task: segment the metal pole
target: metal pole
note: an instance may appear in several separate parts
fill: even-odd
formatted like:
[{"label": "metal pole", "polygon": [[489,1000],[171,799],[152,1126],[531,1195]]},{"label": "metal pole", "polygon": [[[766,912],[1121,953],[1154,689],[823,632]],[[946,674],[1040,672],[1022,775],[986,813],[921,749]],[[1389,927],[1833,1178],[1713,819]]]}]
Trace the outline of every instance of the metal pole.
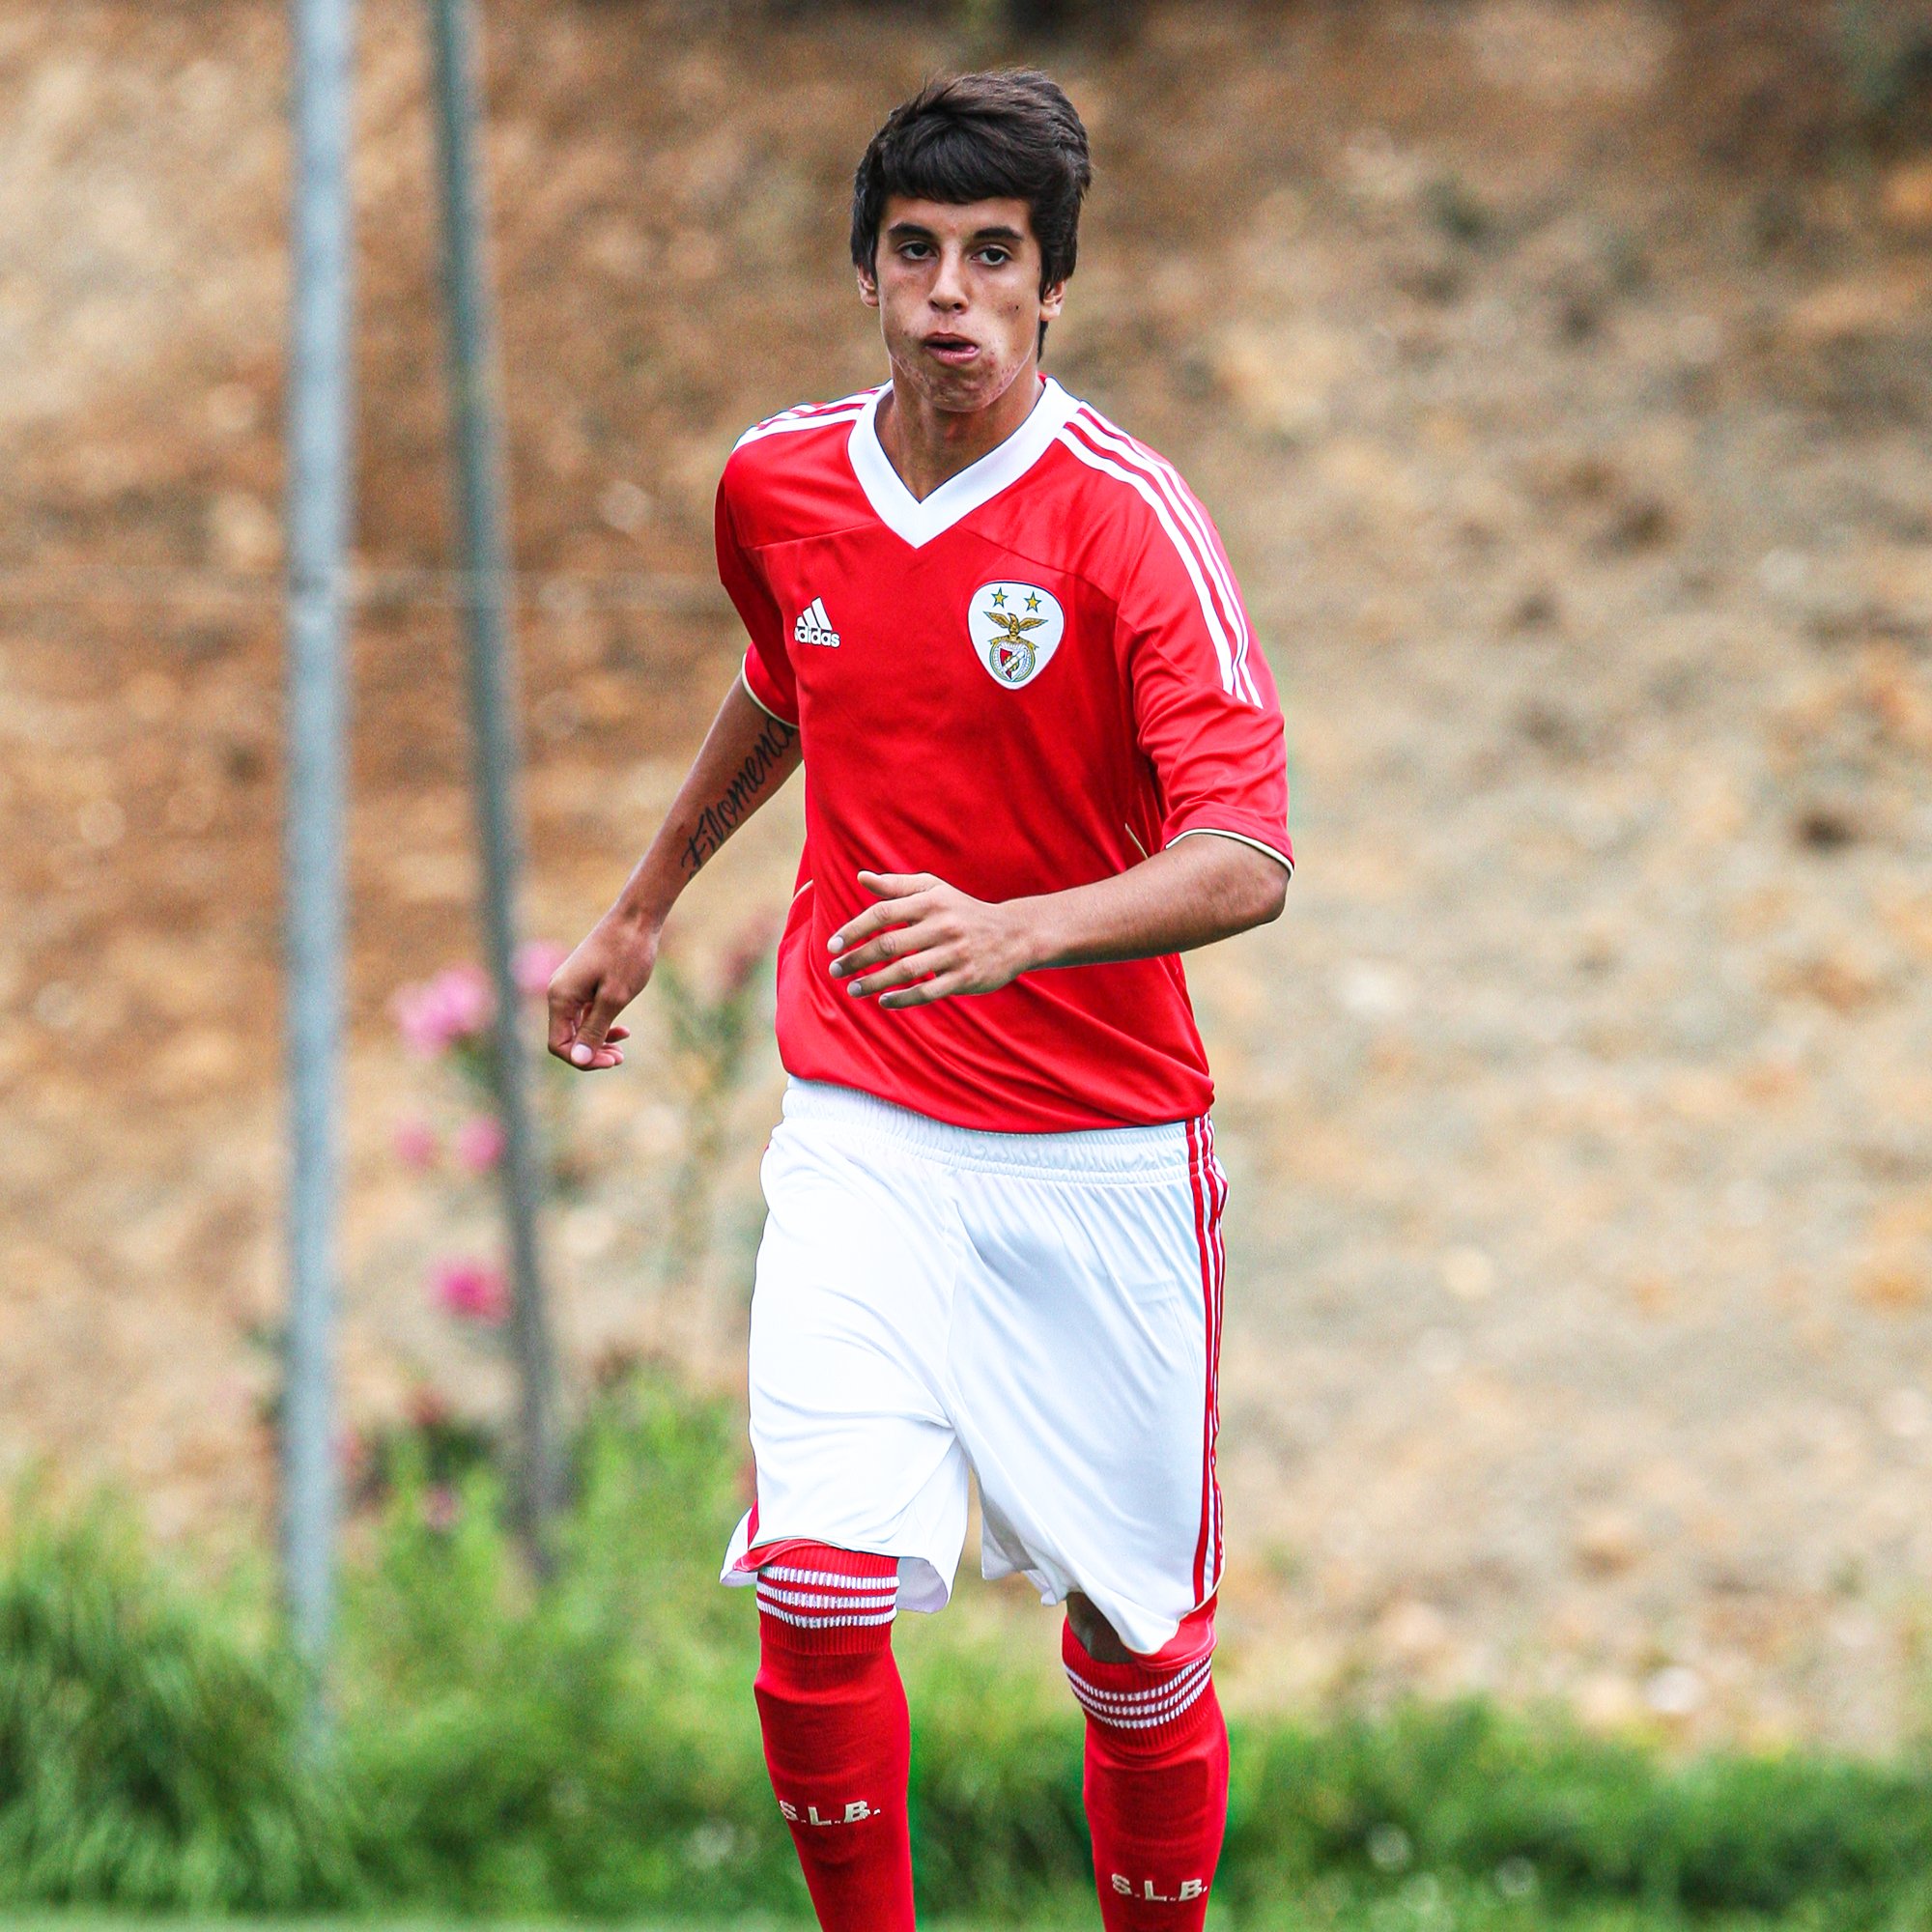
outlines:
[{"label": "metal pole", "polygon": [[291,1164],[287,1209],[290,1279],[282,1440],[285,1586],[297,1643],[314,1674],[319,1720],[332,1622],[338,1476],[334,1443],[333,1326],[336,1294],[335,1210],[342,985],[345,681],[343,559],[351,520],[353,246],[350,174],[355,0],[295,0],[295,270],[289,417],[286,884],[287,1037]]},{"label": "metal pole", "polygon": [[542,1194],[540,1159],[529,1102],[530,1072],[512,967],[520,865],[515,670],[507,611],[509,564],[501,420],[486,250],[485,196],[478,157],[477,53],[469,0],[430,0],[435,51],[451,398],[457,451],[476,798],[484,864],[484,926],[496,1005],[496,1062],[505,1148],[502,1171],[511,1257],[512,1338],[520,1378],[521,1515],[523,1528],[538,1572],[548,1567],[547,1531],[562,1498],[555,1365],[541,1277],[537,1230]]}]

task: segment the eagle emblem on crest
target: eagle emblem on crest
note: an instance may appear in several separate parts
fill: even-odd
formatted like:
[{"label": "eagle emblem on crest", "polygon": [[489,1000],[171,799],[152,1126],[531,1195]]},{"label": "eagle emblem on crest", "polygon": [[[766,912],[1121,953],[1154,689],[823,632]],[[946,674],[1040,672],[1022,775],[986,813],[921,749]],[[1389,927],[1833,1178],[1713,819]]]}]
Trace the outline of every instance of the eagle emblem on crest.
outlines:
[{"label": "eagle emblem on crest", "polygon": [[1064,630],[1064,612],[1056,597],[1037,585],[1011,582],[993,582],[980,586],[969,601],[968,629],[977,655],[995,682],[1013,690],[1030,683],[1043,668],[1059,645]]}]

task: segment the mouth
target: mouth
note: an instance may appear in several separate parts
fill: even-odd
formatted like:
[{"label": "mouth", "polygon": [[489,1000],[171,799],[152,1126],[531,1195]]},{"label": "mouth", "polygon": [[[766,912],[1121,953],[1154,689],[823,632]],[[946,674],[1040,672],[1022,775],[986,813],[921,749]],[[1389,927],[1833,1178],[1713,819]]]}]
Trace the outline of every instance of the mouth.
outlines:
[{"label": "mouth", "polygon": [[980,345],[965,336],[949,332],[939,332],[924,338],[923,346],[926,352],[948,366],[961,367],[969,364],[980,354]]}]

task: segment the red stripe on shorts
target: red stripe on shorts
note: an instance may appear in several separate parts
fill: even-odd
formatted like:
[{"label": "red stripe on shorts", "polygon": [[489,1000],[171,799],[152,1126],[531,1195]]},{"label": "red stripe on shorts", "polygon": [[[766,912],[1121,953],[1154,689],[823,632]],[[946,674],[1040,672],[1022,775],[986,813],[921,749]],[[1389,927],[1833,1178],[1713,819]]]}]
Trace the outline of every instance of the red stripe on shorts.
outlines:
[{"label": "red stripe on shorts", "polygon": [[1209,1554],[1215,1535],[1213,1522],[1214,1509],[1213,1432],[1215,1363],[1215,1298],[1213,1246],[1203,1122],[1186,1122],[1190,1179],[1197,1244],[1201,1259],[1206,1350],[1201,1521],[1194,1561],[1194,1593],[1197,1604],[1207,1596]]},{"label": "red stripe on shorts", "polygon": [[1214,1263],[1214,1288],[1209,1347],[1210,1396],[1209,1405],[1210,1427],[1208,1455],[1213,1514],[1213,1541],[1208,1586],[1209,1594],[1216,1589],[1222,1573],[1223,1530],[1221,1495],[1218,1483],[1219,1359],[1223,1323],[1226,1264],[1223,1215],[1227,1198],[1227,1180],[1215,1154],[1212,1120],[1205,1120],[1206,1158],[1211,1192],[1211,1221]]}]

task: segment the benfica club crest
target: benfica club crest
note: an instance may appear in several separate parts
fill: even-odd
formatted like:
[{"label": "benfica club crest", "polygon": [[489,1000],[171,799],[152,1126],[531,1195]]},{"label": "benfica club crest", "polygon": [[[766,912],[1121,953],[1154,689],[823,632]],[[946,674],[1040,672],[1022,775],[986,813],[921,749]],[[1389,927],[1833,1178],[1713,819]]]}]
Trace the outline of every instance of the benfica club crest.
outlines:
[{"label": "benfica club crest", "polygon": [[1060,604],[1048,591],[1023,582],[998,582],[981,585],[970,599],[968,625],[975,650],[995,681],[1010,688],[1021,688],[1037,675],[1056,650],[1064,631],[1064,615]]}]

